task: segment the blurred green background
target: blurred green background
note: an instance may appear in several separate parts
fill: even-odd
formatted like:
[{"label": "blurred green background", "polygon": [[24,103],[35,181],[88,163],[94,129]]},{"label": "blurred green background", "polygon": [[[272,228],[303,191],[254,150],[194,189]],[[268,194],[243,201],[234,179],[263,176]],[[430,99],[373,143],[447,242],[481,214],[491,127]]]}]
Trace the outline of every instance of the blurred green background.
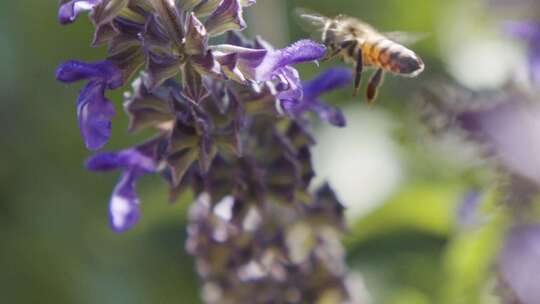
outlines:
[{"label": "blurred green background", "polygon": [[[451,77],[472,88],[496,87],[523,61],[520,48],[499,35],[495,24],[501,16],[492,15],[482,1],[404,0],[259,0],[257,5],[247,9],[248,35],[261,34],[280,48],[294,40],[311,36],[300,28],[292,12],[297,7],[305,7],[329,15],[344,13],[362,18],[384,31],[406,31],[428,33],[429,37],[413,47],[426,62],[427,70],[417,79],[387,78],[374,108],[368,108],[347,89],[329,95],[327,100],[344,108],[350,128],[337,130],[317,125],[318,147],[315,152],[320,181],[329,178],[349,208],[350,232],[345,239],[351,269],[366,288],[366,303],[496,303],[492,296],[494,286],[489,274],[489,265],[495,251],[500,230],[495,224],[468,230],[457,227],[455,216],[457,207],[466,192],[483,180],[481,171],[473,170],[465,152],[459,149],[447,150],[423,137],[410,104],[417,90],[435,79]],[[78,87],[63,85],[54,79],[55,68],[66,59],[96,60],[104,56],[104,50],[88,48],[93,29],[85,15],[71,26],[63,27],[57,23],[57,0],[0,1],[0,124],[1,128],[0,215],[0,303],[200,303],[193,261],[184,251],[185,214],[190,198],[173,205],[167,204],[165,184],[157,177],[144,178],[139,186],[144,216],[134,230],[119,236],[108,229],[107,218],[108,199],[117,178],[116,174],[97,175],[84,170],[82,161],[90,154],[83,146],[76,123],[75,104]],[[106,149],[118,149],[135,143],[146,135],[126,136],[127,118],[120,108],[122,91],[109,94],[119,110],[113,128],[113,137]],[[334,61],[318,67],[311,65],[299,66],[303,77],[310,78],[323,68],[341,63]]]}]

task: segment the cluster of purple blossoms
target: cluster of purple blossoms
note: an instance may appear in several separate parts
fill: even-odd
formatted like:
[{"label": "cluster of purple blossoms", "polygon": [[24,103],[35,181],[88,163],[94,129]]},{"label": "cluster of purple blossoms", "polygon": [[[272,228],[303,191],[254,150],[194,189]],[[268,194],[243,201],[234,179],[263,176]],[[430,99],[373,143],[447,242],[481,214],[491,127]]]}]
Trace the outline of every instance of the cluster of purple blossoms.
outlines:
[{"label": "cluster of purple blossoms", "polygon": [[[504,303],[529,304],[540,303],[540,290],[538,286],[540,270],[540,223],[536,207],[540,193],[540,108],[537,91],[540,86],[540,27],[539,2],[534,0],[493,0],[489,2],[493,11],[506,12],[511,11],[525,16],[522,21],[507,21],[502,24],[503,31],[512,37],[523,41],[526,45],[528,66],[531,84],[530,89],[526,89],[511,80],[505,87],[489,92],[474,92],[451,85],[436,86],[436,89],[424,92],[422,110],[429,126],[435,131],[448,130],[458,130],[467,142],[477,145],[484,159],[495,168],[498,177],[500,205],[508,217],[508,227],[496,260],[497,277],[499,284],[498,292],[503,298]],[[478,211],[478,201],[482,196],[475,193],[467,199],[461,211],[468,209],[467,213]]]},{"label": "cluster of purple blossoms", "polygon": [[[540,278],[540,221],[534,216],[540,193],[540,157],[538,152],[540,148],[540,109],[537,91],[540,86],[540,15],[538,15],[540,8],[538,1],[502,1],[501,5],[520,7],[526,12],[533,12],[533,16],[527,13],[526,20],[507,22],[503,25],[505,32],[525,42],[527,49],[528,67],[533,92],[509,92],[505,103],[498,106],[498,110],[493,112],[492,124],[498,124],[491,128],[501,158],[506,164],[507,171],[511,175],[507,194],[507,201],[512,204],[513,216],[515,223],[508,233],[498,260],[499,276],[502,286],[506,287],[503,295],[506,301],[514,303],[540,303],[540,291],[537,284]],[[501,135],[495,136],[494,132],[503,132],[504,140]]]},{"label": "cluster of purple blossoms", "polygon": [[[472,92],[448,86],[438,88],[438,94],[429,93],[423,97],[428,102],[424,108],[429,125],[441,129],[459,130],[469,144],[479,145],[482,156],[497,172],[496,182],[499,186],[499,202],[501,207],[508,215],[509,225],[497,263],[499,286],[498,292],[504,299],[506,303],[531,304],[540,302],[540,294],[537,287],[537,280],[540,269],[540,225],[535,210],[540,192],[540,157],[538,153],[540,146],[540,107],[531,95],[514,86],[509,86],[503,90],[488,92]],[[461,219],[472,219],[471,214],[479,215],[481,193],[475,191],[464,203],[461,209]]]},{"label": "cluster of purple blossoms", "polygon": [[[77,101],[77,113],[81,134],[88,150],[102,149],[111,136],[112,119],[115,114],[114,104],[105,97],[107,90],[118,89],[133,78],[132,91],[124,93],[124,108],[130,118],[129,132],[154,129],[155,136],[142,144],[116,152],[99,152],[86,161],[88,169],[95,171],[121,170],[122,174],[110,200],[109,216],[112,230],[121,232],[131,229],[140,218],[139,200],[136,193],[136,181],[145,174],[159,174],[168,182],[172,201],[184,191],[192,191],[197,199],[190,214],[188,249],[195,257],[204,288],[203,292],[206,303],[314,303],[325,299],[335,303],[347,302],[348,296],[345,280],[346,273],[339,236],[344,227],[343,208],[327,184],[312,194],[309,189],[313,175],[310,147],[315,143],[309,132],[309,122],[305,114],[309,112],[338,127],[345,127],[345,118],[340,111],[318,99],[321,94],[351,83],[351,73],[344,69],[330,69],[309,82],[302,82],[293,65],[322,59],[326,50],[322,45],[308,40],[301,40],[283,49],[276,49],[260,38],[250,41],[238,34],[246,25],[242,15],[244,8],[254,4],[255,0],[63,0],[58,13],[61,24],[73,23],[82,12],[88,12],[95,29],[92,46],[107,45],[108,56],[105,61],[94,62],[68,61],[57,69],[57,78],[66,83],[88,80]],[[212,44],[213,38],[225,34],[225,44]]]},{"label": "cluster of purple blossoms", "polygon": [[535,0],[490,0],[489,2],[492,10],[496,12],[508,13],[510,11],[514,15],[522,15],[524,19],[520,20],[507,21],[502,24],[503,31],[512,37],[522,40],[526,44],[527,50],[527,58],[530,77],[533,84],[540,88],[540,13],[540,3]]},{"label": "cluster of purple blossoms", "polygon": [[530,77],[535,86],[540,87],[540,21],[528,20],[530,21],[520,21],[508,22],[504,24],[505,29],[507,33],[526,42],[527,46],[527,54]]},{"label": "cluster of purple blossoms", "polygon": [[[490,182],[498,185],[498,204],[506,215],[508,226],[497,261],[497,276],[499,283],[498,293],[504,298],[505,303],[531,304],[540,302],[540,294],[537,283],[540,270],[540,225],[536,210],[540,193],[540,107],[535,96],[514,85],[509,85],[503,89],[487,92],[472,92],[456,86],[444,85],[435,87],[436,89],[424,92],[422,108],[424,118],[433,131],[438,132],[457,131],[463,138],[465,144],[471,144],[477,147],[484,164],[494,169],[496,180]],[[478,225],[481,217],[480,204],[484,196],[478,189],[468,195],[459,211],[460,224],[469,225]]]}]

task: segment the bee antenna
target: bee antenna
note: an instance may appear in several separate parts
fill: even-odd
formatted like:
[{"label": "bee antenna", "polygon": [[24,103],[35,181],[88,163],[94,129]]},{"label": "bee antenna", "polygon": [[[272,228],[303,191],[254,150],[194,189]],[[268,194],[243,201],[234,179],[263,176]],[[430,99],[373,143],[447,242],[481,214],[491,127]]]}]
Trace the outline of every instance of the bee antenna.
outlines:
[{"label": "bee antenna", "polygon": [[310,21],[318,23],[323,23],[325,22],[325,18],[318,16],[311,15],[309,14],[302,14],[299,16],[309,21]]},{"label": "bee antenna", "polygon": [[317,13],[304,8],[296,8],[294,14],[295,12],[295,15],[305,20],[314,24],[323,24],[326,22],[327,18]]}]

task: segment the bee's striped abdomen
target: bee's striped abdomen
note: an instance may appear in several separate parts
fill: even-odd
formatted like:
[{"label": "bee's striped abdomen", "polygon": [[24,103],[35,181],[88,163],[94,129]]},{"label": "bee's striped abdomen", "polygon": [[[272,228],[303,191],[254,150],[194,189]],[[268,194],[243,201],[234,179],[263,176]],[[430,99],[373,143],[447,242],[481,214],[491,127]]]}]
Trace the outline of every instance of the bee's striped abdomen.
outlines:
[{"label": "bee's striped abdomen", "polygon": [[424,70],[424,65],[421,59],[412,51],[401,45],[383,37],[367,41],[363,44],[362,49],[366,64],[380,67],[393,73],[408,76],[415,76]]},{"label": "bee's striped abdomen", "polygon": [[383,48],[381,46],[390,42],[388,39],[381,37],[377,39],[371,39],[364,42],[362,46],[363,57],[365,65],[372,65],[381,66],[379,57]]}]

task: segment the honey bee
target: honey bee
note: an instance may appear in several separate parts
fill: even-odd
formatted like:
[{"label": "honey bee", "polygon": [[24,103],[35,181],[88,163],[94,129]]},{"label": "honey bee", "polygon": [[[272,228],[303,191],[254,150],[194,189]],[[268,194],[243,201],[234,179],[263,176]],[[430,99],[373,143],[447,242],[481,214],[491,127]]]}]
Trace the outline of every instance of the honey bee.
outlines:
[{"label": "honey bee", "polygon": [[326,60],[339,56],[347,63],[354,64],[354,96],[358,95],[361,79],[361,75],[364,67],[372,67],[376,69],[369,82],[366,95],[368,103],[372,103],[376,96],[378,87],[382,84],[384,71],[387,71],[397,75],[408,77],[417,77],[424,69],[424,63],[413,51],[403,45],[417,41],[421,38],[409,34],[398,32],[383,33],[378,31],[370,25],[356,18],[344,15],[339,15],[333,18],[327,17],[300,9],[296,12],[305,22],[309,23],[311,28],[315,27],[322,32],[321,39],[328,49]]}]

